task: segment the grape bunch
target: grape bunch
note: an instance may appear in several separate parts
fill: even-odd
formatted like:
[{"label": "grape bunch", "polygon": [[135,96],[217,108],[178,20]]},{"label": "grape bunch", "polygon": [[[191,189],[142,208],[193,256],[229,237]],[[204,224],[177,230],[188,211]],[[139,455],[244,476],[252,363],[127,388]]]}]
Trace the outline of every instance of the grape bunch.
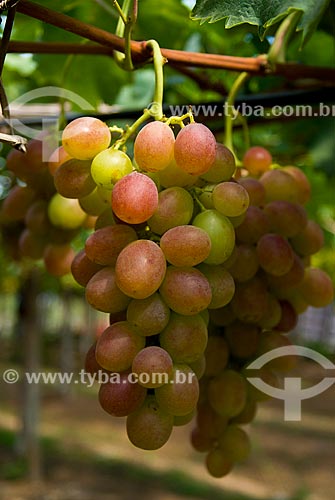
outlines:
[{"label": "grape bunch", "polygon": [[[108,377],[100,383],[99,400],[101,407],[112,416],[127,418],[126,426],[129,439],[135,446],[148,450],[158,449],[168,441],[174,426],[184,425],[195,419],[196,425],[191,434],[191,443],[195,449],[206,454],[205,462],[209,473],[216,477],[223,477],[239,462],[246,459],[250,451],[249,436],[242,427],[254,419],[258,403],[268,397],[249,384],[247,367],[251,360],[277,347],[291,345],[286,334],[296,325],[297,316],[309,306],[322,307],[333,300],[333,288],[329,277],[322,271],[310,266],[310,257],[323,245],[323,235],[319,226],[308,218],[304,206],[311,194],[307,177],[296,167],[271,168],[272,160],[270,153],[259,146],[252,148],[244,155],[244,168],[236,169],[235,158],[229,149],[217,142],[211,131],[204,125],[191,120],[186,126],[181,120],[179,132],[173,129],[169,120],[149,122],[135,137],[133,161],[125,152],[122,137],[111,144],[110,129],[97,118],[83,117],[73,121],[64,129],[61,147],[55,152],[60,160],[53,174],[58,196],[76,200],[87,215],[95,218],[95,230],[72,261],[72,273],[76,281],[85,288],[86,299],[93,308],[109,314],[109,325],[88,351],[85,365],[87,372]],[[261,369],[260,377],[270,385],[276,386],[280,373],[293,367],[294,355],[273,360]]]},{"label": "grape bunch", "polygon": [[[14,149],[7,155],[6,168],[13,176],[12,185],[7,196],[2,203],[0,211],[0,222],[2,238],[4,244],[14,260],[19,260],[24,258],[35,260],[43,259],[46,270],[54,276],[60,277],[71,272],[71,264],[75,254],[70,242],[80,233],[81,226],[90,228],[90,219],[80,206],[77,199],[70,199],[57,193],[54,183],[53,174],[61,161],[65,162],[73,167],[69,156],[64,150],[60,150],[60,156],[53,154],[48,161],[43,161],[43,141],[49,140],[46,135],[41,134],[40,138],[28,141],[26,155]],[[86,194],[95,187],[88,170],[85,189]],[[77,187],[80,181],[80,163],[75,165]]]}]

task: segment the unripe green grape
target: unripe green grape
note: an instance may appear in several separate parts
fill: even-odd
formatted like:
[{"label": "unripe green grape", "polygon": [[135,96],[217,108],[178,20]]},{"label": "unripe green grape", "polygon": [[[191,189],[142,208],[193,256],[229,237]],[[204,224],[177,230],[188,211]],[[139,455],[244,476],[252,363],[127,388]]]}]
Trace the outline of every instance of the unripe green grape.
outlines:
[{"label": "unripe green grape", "polygon": [[194,226],[199,227],[206,231],[211,241],[211,250],[209,256],[203,261],[207,264],[222,264],[230,256],[233,251],[235,243],[235,234],[234,229],[231,223],[226,217],[215,210],[206,210],[195,217],[192,223]]},{"label": "unripe green grape", "polygon": [[198,177],[190,174],[181,169],[176,163],[174,158],[169,165],[163,170],[158,172],[158,178],[162,187],[166,188],[173,187],[184,187],[193,185],[197,181]]},{"label": "unripe green grape", "polygon": [[111,192],[108,190],[109,196],[108,201],[100,195],[100,190],[96,187],[91,193],[84,197],[80,197],[78,201],[81,207],[87,214],[95,216],[100,216],[106,209],[110,207],[111,196]]},{"label": "unripe green grape", "polygon": [[174,227],[188,224],[192,218],[193,210],[193,200],[190,194],[184,189],[180,187],[171,187],[160,192],[158,196],[158,205],[155,211],[148,221],[151,230],[157,234],[161,235],[170,229]]},{"label": "unripe green grape", "polygon": [[97,154],[94,158],[91,165],[91,174],[96,184],[100,187],[111,190],[116,182],[117,182],[126,175],[132,172],[133,168],[131,160],[126,153],[111,147]]},{"label": "unripe green grape", "polygon": [[212,195],[214,206],[220,213],[228,217],[235,217],[239,216],[244,213],[247,209],[249,205],[249,197],[248,193],[245,188],[241,185],[235,182],[224,182],[217,185],[214,189]]},{"label": "unripe green grape", "polygon": [[64,130],[62,136],[62,145],[66,152],[74,158],[82,160],[88,160],[93,158],[100,152],[108,148],[111,140],[111,134],[107,125],[97,118],[89,117],[82,117],[74,120],[67,125]]},{"label": "unripe green grape", "polygon": [[250,454],[251,450],[251,445],[250,440],[246,432],[237,425],[229,425],[220,437],[219,442],[219,446],[223,453],[225,457],[233,462],[242,462],[246,460]]},{"label": "unripe green grape", "polygon": [[210,451],[206,457],[206,466],[208,471],[210,475],[216,478],[220,478],[226,476],[232,470],[233,466],[233,462],[228,459],[220,448],[215,448]]},{"label": "unripe green grape", "polygon": [[219,415],[230,418],[239,414],[245,405],[247,393],[247,387],[245,379],[240,373],[231,369],[229,369],[222,372],[211,380],[208,387],[208,398],[212,407]]},{"label": "unripe green grape", "polygon": [[138,134],[134,142],[134,157],[136,162],[140,169],[149,172],[156,172],[164,169],[172,162],[174,155],[174,146],[175,140],[174,135],[170,127],[164,123],[159,121],[154,121],[144,126]]},{"label": "unripe green grape", "polygon": [[49,203],[48,210],[48,216],[51,223],[55,226],[64,229],[75,229],[81,227],[87,216],[86,213],[82,210],[77,199],[72,199],[63,197],[57,192],[51,199]]}]

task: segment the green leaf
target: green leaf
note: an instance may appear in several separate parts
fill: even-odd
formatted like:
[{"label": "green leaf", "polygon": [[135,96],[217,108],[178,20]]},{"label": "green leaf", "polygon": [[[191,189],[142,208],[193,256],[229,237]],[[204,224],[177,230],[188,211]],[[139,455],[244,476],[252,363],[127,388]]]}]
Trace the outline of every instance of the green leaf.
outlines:
[{"label": "green leaf", "polygon": [[247,2],[243,0],[197,0],[196,4],[191,14],[191,18],[195,20],[199,20],[203,23],[207,21],[211,23],[225,19],[225,27],[229,28],[246,23],[258,26],[259,34],[262,40],[267,29],[281,20],[293,11],[302,11],[302,16],[298,26],[298,30],[303,30],[303,41],[311,36],[331,0],[251,0]]}]

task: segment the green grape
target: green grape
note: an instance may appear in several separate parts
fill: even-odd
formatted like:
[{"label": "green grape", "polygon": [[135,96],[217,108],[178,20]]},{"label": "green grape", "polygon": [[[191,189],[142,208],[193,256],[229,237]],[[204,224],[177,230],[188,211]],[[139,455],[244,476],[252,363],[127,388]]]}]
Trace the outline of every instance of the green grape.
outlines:
[{"label": "green grape", "polygon": [[154,396],[150,395],[149,394],[141,407],[127,417],[127,434],[129,439],[132,444],[141,449],[148,450],[155,450],[161,448],[168,440],[171,434],[173,427],[173,416],[167,413],[161,406]]},{"label": "green grape", "polygon": [[308,304],[314,307],[324,307],[332,303],[334,299],[334,290],[333,285],[331,279],[323,270],[316,268],[306,268],[305,272],[304,279],[299,287],[303,298]]},{"label": "green grape", "polygon": [[210,377],[218,375],[226,368],[228,362],[229,354],[229,350],[228,345],[224,337],[216,335],[210,335],[208,339],[207,347],[205,352],[206,362],[205,376]]},{"label": "green grape", "polygon": [[230,180],[234,173],[236,168],[235,158],[231,151],[226,147],[220,143],[216,143],[216,154],[215,161],[207,172],[201,175],[201,178],[211,183],[217,183]]},{"label": "green grape", "polygon": [[232,311],[240,321],[248,323],[257,324],[263,317],[267,310],[269,302],[269,293],[267,290],[266,284],[259,276],[255,276],[250,280],[246,282],[236,284],[236,288],[234,296],[231,302]]},{"label": "green grape", "polygon": [[138,352],[133,361],[132,366],[132,371],[138,378],[138,383],[144,387],[149,388],[156,388],[168,383],[173,371],[173,362],[168,352],[163,348],[156,346],[149,346]]},{"label": "green grape", "polygon": [[64,229],[74,229],[78,228],[83,225],[87,215],[81,208],[77,199],[72,199],[66,198],[62,196],[57,192],[51,199],[48,206],[48,216],[51,223],[55,226]]},{"label": "green grape", "polygon": [[166,272],[166,261],[163,252],[157,244],[149,240],[138,240],[129,244],[122,250],[117,258],[115,269],[116,275],[116,283],[123,292],[130,297],[138,299],[144,299],[156,292],[162,283]]},{"label": "green grape", "polygon": [[229,425],[222,434],[219,439],[219,446],[223,453],[225,457],[233,462],[242,462],[246,460],[250,454],[251,450],[251,445],[250,440],[246,432],[237,425]]},{"label": "green grape", "polygon": [[204,354],[201,356],[193,362],[189,363],[189,365],[192,370],[195,374],[199,381],[202,378],[205,372],[206,366],[206,359]]},{"label": "green grape", "polygon": [[209,309],[215,309],[220,308],[228,304],[231,300],[234,294],[235,290],[235,284],[233,278],[229,272],[222,266],[213,266],[205,264],[201,264],[197,267],[204,275],[207,279],[210,285],[212,296],[211,302],[208,306]]},{"label": "green grape", "polygon": [[206,231],[211,241],[211,250],[209,255],[204,262],[208,264],[221,264],[229,258],[233,251],[235,243],[235,234],[234,229],[229,219],[215,210],[206,210],[195,217],[192,223],[193,225]]},{"label": "green grape", "polygon": [[177,136],[175,143],[174,150],[175,161],[180,168],[190,174],[195,175],[201,175],[208,171],[215,161],[216,157],[216,142],[215,137],[209,129],[205,125],[198,123],[190,123],[190,124],[181,129]]},{"label": "green grape", "polygon": [[233,462],[228,459],[220,448],[214,448],[207,454],[206,459],[206,467],[210,475],[216,478],[220,478],[226,476],[232,470],[233,466]]},{"label": "green grape", "polygon": [[63,276],[71,272],[71,265],[74,258],[75,254],[73,250],[70,245],[66,244],[60,245],[50,244],[45,247],[43,256],[44,264],[46,269],[48,273],[54,276],[59,277]]},{"label": "green grape", "polygon": [[236,321],[225,328],[225,337],[226,337],[231,355],[237,358],[242,359],[246,359],[252,357],[256,353],[258,346],[260,335],[260,330],[257,326]]},{"label": "green grape", "polygon": [[133,168],[131,160],[126,153],[125,153],[112,147],[98,153],[94,158],[91,165],[91,174],[94,181],[98,186],[106,189],[111,190],[116,182],[117,182],[126,175],[132,172]]},{"label": "green grape", "polygon": [[250,205],[261,207],[265,205],[266,195],[265,189],[262,183],[258,180],[254,178],[250,177],[239,178],[237,182],[245,188],[249,195]]},{"label": "green grape", "polygon": [[54,174],[54,184],[59,194],[66,198],[75,198],[73,199],[84,197],[90,194],[95,189],[95,184],[90,172],[91,163],[90,161],[86,161],[74,159],[70,159],[58,167]]},{"label": "green grape", "polygon": [[99,391],[99,403],[104,410],[111,415],[117,417],[123,417],[133,413],[141,407],[145,400],[147,390],[140,385],[129,380],[129,372],[125,372],[117,375],[119,376],[117,378],[102,384]]},{"label": "green grape", "polygon": [[163,234],[160,241],[160,246],[168,262],[178,267],[188,266],[191,267],[203,262],[209,255],[211,247],[211,242],[207,233],[203,230],[194,226],[188,225],[181,225],[170,229]]},{"label": "green grape", "polygon": [[232,265],[228,267],[229,272],[236,282],[244,282],[249,280],[256,275],[258,270],[259,266],[258,258],[256,249],[253,245],[247,244],[240,244],[236,246],[235,258]]},{"label": "green grape", "polygon": [[173,372],[169,383],[156,389],[155,390],[156,399],[160,407],[169,414],[177,416],[183,416],[188,414],[193,411],[196,406],[199,396],[199,385],[197,377],[188,365],[182,364],[178,364],[173,366]]},{"label": "green grape", "polygon": [[269,219],[270,227],[272,232],[279,234],[285,237],[293,237],[302,231],[307,224],[307,214],[304,208],[300,204],[277,200],[267,204],[267,205],[263,208]]},{"label": "green grape", "polygon": [[138,224],[146,221],[151,217],[158,207],[158,192],[154,181],[147,176],[137,172],[132,172],[124,177],[119,181],[115,185],[112,192],[112,209],[116,216],[121,220],[130,224]]},{"label": "green grape", "polygon": [[137,240],[137,235],[135,231],[132,227],[125,225],[117,224],[112,226],[108,226],[97,230],[86,239],[85,250],[88,258],[95,263],[105,266],[113,266],[116,264],[117,258],[121,251],[130,243]]},{"label": "green grape", "polygon": [[169,266],[166,271],[166,275],[161,285],[159,290],[166,304],[175,312],[188,316],[197,314],[208,307],[212,298],[211,289],[208,281],[204,275],[197,269],[189,267],[179,267]]},{"label": "green grape", "polygon": [[264,148],[260,146],[253,146],[247,150],[243,158],[243,164],[252,176],[256,176],[256,177],[260,175],[264,172],[268,171],[272,163],[272,157],[269,151]]},{"label": "green grape", "polygon": [[142,336],[138,335],[135,328],[127,321],[121,321],[114,324],[105,329],[98,339],[96,349],[96,360],[104,369],[114,372],[122,372],[130,368],[136,355],[145,347],[145,340]]},{"label": "green grape", "polygon": [[307,225],[297,234],[290,240],[291,244],[293,248],[299,255],[303,257],[312,255],[316,253],[323,247],[324,243],[324,235],[322,230],[320,226],[314,221],[308,219]]},{"label": "green grape", "polygon": [[294,261],[294,254],[292,248],[285,238],[277,234],[269,233],[262,236],[258,242],[257,247],[257,254],[260,266],[268,273],[276,276],[280,276],[290,271]]},{"label": "green grape", "polygon": [[77,254],[74,258],[71,265],[71,271],[74,278],[76,282],[82,286],[86,287],[89,281],[98,271],[102,269],[102,266],[98,264],[91,261],[87,256],[84,249],[77,253]]},{"label": "green grape", "polygon": [[236,236],[237,240],[243,243],[255,244],[265,234],[269,232],[270,226],[268,218],[264,211],[258,207],[254,206],[249,206],[246,212],[245,217],[243,221],[236,229]]},{"label": "green grape", "polygon": [[107,226],[110,226],[116,224],[115,218],[113,212],[111,208],[108,208],[102,212],[98,217],[96,221],[95,228],[95,230],[97,230]]},{"label": "green grape", "polygon": [[134,299],[129,303],[127,311],[127,319],[131,324],[137,328],[139,335],[148,336],[156,335],[162,331],[168,324],[170,317],[170,310],[157,292],[144,299]]},{"label": "green grape", "polygon": [[180,187],[171,187],[160,192],[158,196],[158,205],[156,210],[153,215],[149,218],[148,223],[152,231],[160,235],[164,233],[168,230],[174,227],[184,225],[189,223],[192,217],[193,211],[193,200],[190,194],[184,189]]},{"label": "green grape", "polygon": [[134,144],[134,157],[137,164],[142,171],[155,172],[165,169],[172,161],[174,156],[174,146],[175,140],[174,135],[170,127],[166,124],[160,121],[154,121],[144,126],[137,135]]},{"label": "green grape", "polygon": [[208,399],[213,409],[221,416],[229,418],[236,416],[241,412],[246,402],[247,388],[246,382],[243,376],[239,373],[231,369],[228,369],[211,379],[208,386]]},{"label": "green grape", "polygon": [[166,188],[173,187],[177,187],[175,186],[182,187],[191,186],[197,181],[198,177],[190,174],[181,169],[176,163],[174,158],[165,169],[158,172],[158,178],[160,183],[162,187]]},{"label": "green grape", "polygon": [[204,321],[200,315],[189,316],[185,316],[172,312],[170,318],[169,322],[165,329],[160,334],[159,339],[161,347],[169,353],[175,363],[184,363],[188,364],[194,362],[204,353],[207,343],[208,337],[207,328]]},{"label": "green grape", "polygon": [[82,197],[78,200],[81,207],[87,214],[95,216],[99,216],[108,208],[110,208],[111,196],[110,191],[107,191],[109,195],[109,199],[107,200],[100,195],[100,190],[96,187],[91,193],[84,197]]},{"label": "green grape", "polygon": [[242,215],[247,209],[249,205],[249,196],[247,190],[241,185],[236,182],[222,182],[215,187],[212,194],[213,203],[216,210],[222,214],[228,217],[236,217]]},{"label": "green grape", "polygon": [[112,267],[105,267],[96,273],[89,281],[86,287],[86,301],[94,308],[103,312],[114,313],[122,311],[126,309],[131,299],[123,293],[118,287],[116,283],[115,269]]},{"label": "green grape", "polygon": [[97,118],[89,117],[80,117],[69,123],[65,128],[62,135],[62,145],[66,152],[74,158],[81,160],[89,160],[96,156],[99,152],[104,150],[109,146],[111,139],[111,134],[107,125]]},{"label": "green grape", "polygon": [[193,411],[186,415],[182,416],[174,416],[173,419],[173,423],[174,427],[184,426],[190,423],[193,419],[196,413],[196,410],[193,410]]}]

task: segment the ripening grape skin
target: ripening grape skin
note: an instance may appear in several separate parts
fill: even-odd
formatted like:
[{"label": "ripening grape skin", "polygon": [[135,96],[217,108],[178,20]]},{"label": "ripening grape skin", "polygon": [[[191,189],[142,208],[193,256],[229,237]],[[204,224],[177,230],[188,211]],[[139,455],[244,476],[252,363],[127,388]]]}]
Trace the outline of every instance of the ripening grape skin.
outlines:
[{"label": "ripening grape skin", "polygon": [[79,203],[81,207],[88,215],[99,216],[108,208],[110,207],[111,194],[109,190],[109,199],[107,200],[102,198],[99,193],[99,188],[96,187],[93,191],[86,196],[78,198]]},{"label": "ripening grape skin", "polygon": [[138,352],[133,361],[132,366],[132,371],[138,378],[138,383],[144,387],[149,388],[156,388],[168,383],[173,371],[173,362],[168,352],[163,348],[156,346],[150,346],[144,348]]},{"label": "ripening grape skin", "polygon": [[212,298],[210,303],[208,306],[209,309],[215,309],[220,308],[224,306],[230,302],[234,294],[235,290],[235,284],[233,278],[230,273],[222,266],[211,266],[207,264],[200,264],[197,268],[202,272],[207,279],[210,285],[212,294]]},{"label": "ripening grape skin", "polygon": [[48,210],[48,216],[51,223],[55,226],[64,229],[75,229],[80,227],[83,223],[87,216],[85,212],[81,208],[79,204],[77,199],[72,199],[66,198],[62,196],[57,192],[51,199],[49,203]]},{"label": "ripening grape skin", "polygon": [[269,294],[266,285],[260,277],[256,276],[246,282],[236,284],[236,288],[234,296],[231,302],[232,311],[239,320],[243,322],[255,324],[259,322],[264,315],[268,306],[268,300]]},{"label": "ripening grape skin", "polygon": [[101,384],[99,392],[99,401],[102,408],[108,413],[116,417],[124,417],[136,411],[143,403],[146,397],[146,389],[141,386],[137,383],[129,382],[129,372],[120,373],[118,380],[109,381],[105,383]]},{"label": "ripening grape skin", "polygon": [[262,147],[258,146],[253,146],[247,150],[243,158],[243,164],[252,176],[258,176],[267,171],[270,167],[272,163],[272,157],[269,151]]},{"label": "ripening grape skin", "polygon": [[112,192],[112,208],[117,217],[121,220],[130,224],[138,224],[147,221],[153,214],[157,208],[158,204],[158,191],[155,182],[145,175],[137,172],[133,172],[124,177],[119,181],[115,185]]},{"label": "ripening grape skin", "polygon": [[216,152],[215,161],[207,172],[201,175],[201,178],[211,183],[217,183],[226,181],[230,180],[234,173],[236,168],[236,165],[234,156],[230,150],[227,147],[220,143],[216,143]]},{"label": "ripening grape skin", "polygon": [[263,208],[268,217],[270,225],[271,231],[289,238],[293,237],[303,230],[307,223],[307,214],[304,208],[299,204],[278,200],[269,203]]},{"label": "ripening grape skin", "polygon": [[294,329],[297,324],[298,320],[298,315],[294,308],[289,301],[284,300],[280,301],[281,313],[281,317],[279,322],[275,326],[275,330],[283,333],[287,333]]},{"label": "ripening grape skin", "polygon": [[67,274],[71,272],[71,265],[75,255],[74,251],[69,244],[59,245],[50,244],[46,246],[43,256],[44,264],[47,271],[53,276],[60,277]]},{"label": "ripening grape skin", "polygon": [[45,250],[46,244],[46,240],[44,236],[34,234],[27,228],[21,233],[18,244],[21,256],[31,258],[35,260],[42,258]]},{"label": "ripening grape skin", "polygon": [[211,322],[216,326],[226,326],[232,323],[236,318],[235,314],[233,312],[230,303],[225,306],[221,308],[209,310],[209,314]]},{"label": "ripening grape skin", "polygon": [[197,407],[197,411],[196,420],[198,428],[202,434],[210,437],[214,439],[217,439],[227,426],[228,419],[217,414],[207,402],[202,403],[198,403]]},{"label": "ripening grape skin", "polygon": [[168,324],[170,317],[170,310],[157,292],[144,299],[133,299],[129,304],[127,310],[127,320],[137,328],[139,334],[145,336],[151,336],[160,333]]},{"label": "ripening grape skin", "polygon": [[145,339],[137,334],[136,330],[128,321],[122,321],[111,325],[105,329],[98,339],[96,349],[96,358],[98,363],[107,370],[114,372],[122,372],[130,368],[137,353],[141,351],[145,345]]},{"label": "ripening grape skin", "polygon": [[133,445],[141,449],[148,450],[155,450],[161,448],[168,440],[171,434],[173,427],[173,416],[167,413],[161,406],[155,397],[149,394],[141,407],[128,416],[126,425],[128,438]]},{"label": "ripening grape skin", "polygon": [[105,312],[114,313],[122,311],[126,309],[131,299],[121,291],[116,284],[115,271],[113,267],[105,267],[96,273],[88,282],[86,288],[86,300],[92,307],[100,311]]},{"label": "ripening grape skin", "polygon": [[184,187],[193,185],[197,181],[198,177],[194,175],[189,174],[183,170],[178,166],[173,158],[171,162],[165,169],[158,172],[158,178],[161,186],[165,188],[172,187]]},{"label": "ripening grape skin", "polygon": [[154,121],[144,126],[137,135],[134,144],[134,157],[136,162],[140,169],[149,172],[156,172],[164,169],[172,162],[174,155],[174,147],[175,139],[172,129],[164,123],[160,121]]},{"label": "ripening grape skin", "polygon": [[231,418],[230,423],[235,424],[241,424],[239,425],[247,424],[251,423],[254,419],[256,415],[257,411],[257,402],[252,399],[247,397],[247,399],[244,407],[242,411],[236,416],[232,419]]},{"label": "ripening grape skin", "polygon": [[260,181],[265,188],[266,194],[266,202],[279,201],[286,201],[294,203],[297,201],[299,194],[299,186],[296,180],[288,173],[280,169],[271,170],[266,172],[261,176]]},{"label": "ripening grape skin", "polygon": [[9,220],[14,221],[23,220],[28,209],[33,202],[36,197],[36,193],[29,187],[13,186],[4,201],[1,208],[2,215]]},{"label": "ripening grape skin", "polygon": [[190,194],[184,189],[180,187],[171,187],[160,192],[158,196],[158,205],[156,210],[152,216],[148,220],[148,224],[153,232],[161,235],[170,229],[174,227],[188,224],[192,218],[193,210],[193,200]]},{"label": "ripening grape skin", "polygon": [[72,159],[71,155],[68,154],[63,147],[64,146],[59,146],[50,156],[48,162],[48,166],[49,172],[53,177],[58,167],[59,167],[64,163]]},{"label": "ripening grape skin", "polygon": [[188,173],[194,175],[201,175],[207,172],[214,163],[216,156],[216,141],[215,137],[209,129],[205,125],[198,123],[191,123],[180,130],[175,141],[174,154],[177,165]]},{"label": "ripening grape skin", "polygon": [[220,478],[226,476],[231,471],[233,467],[233,463],[225,456],[224,452],[219,449],[221,448],[214,448],[207,454],[206,459],[206,466],[208,471],[210,475],[216,478]]},{"label": "ripening grape skin", "polygon": [[193,410],[193,411],[186,415],[182,416],[174,416],[173,419],[173,426],[175,427],[184,426],[190,423],[193,419],[196,413],[196,410]]},{"label": "ripening grape skin", "polygon": [[204,375],[206,366],[206,359],[204,353],[203,355],[193,362],[189,363],[189,365],[192,370],[195,374],[199,381]]},{"label": "ripening grape skin", "polygon": [[287,336],[282,334],[278,332],[273,332],[265,332],[260,336],[260,340],[258,346],[257,353],[257,357],[258,357],[274,349],[282,347],[291,347],[292,354],[278,357],[271,360],[267,362],[267,367],[275,371],[284,372],[292,370],[295,366],[297,362],[297,357],[295,353],[295,348],[290,341]]},{"label": "ripening grape skin", "polygon": [[100,152],[109,146],[111,139],[111,134],[107,125],[100,120],[92,117],[82,117],[74,120],[67,125],[64,130],[62,136],[62,145],[68,154],[77,159],[84,160],[88,160],[93,158]]},{"label": "ripening grape skin", "polygon": [[209,255],[211,247],[211,242],[207,233],[203,230],[194,226],[188,225],[182,225],[170,229],[163,234],[160,241],[160,246],[168,262],[175,266],[180,267],[187,266],[192,267],[204,261]]},{"label": "ripening grape skin", "polygon": [[280,276],[290,271],[294,261],[294,253],[290,245],[285,238],[277,234],[269,233],[262,236],[257,245],[257,253],[260,266],[268,273],[276,276]]},{"label": "ripening grape skin", "polygon": [[282,170],[292,176],[296,181],[298,185],[298,193],[296,201],[301,204],[305,204],[309,201],[311,194],[311,187],[308,179],[301,169],[297,167],[292,166],[282,167]]},{"label": "ripening grape skin", "polygon": [[47,213],[47,204],[46,200],[39,199],[32,203],[29,207],[27,211],[24,219],[26,226],[33,234],[38,235],[45,235],[48,231],[50,227],[50,224]]},{"label": "ripening grape skin", "polygon": [[217,375],[223,370],[224,370],[228,362],[229,354],[229,350],[228,345],[225,339],[221,336],[214,335],[210,335],[208,339],[205,355],[206,359],[206,363],[205,376],[210,377]]},{"label": "ripening grape skin", "polygon": [[192,445],[195,450],[201,453],[209,451],[213,448],[214,442],[214,438],[205,434],[197,427],[196,427],[194,428],[193,428],[191,433],[190,440]]},{"label": "ripening grape skin", "polygon": [[161,408],[168,413],[172,415],[181,416],[189,414],[196,406],[199,396],[199,384],[196,376],[189,366],[184,364],[178,364],[174,365],[170,383],[156,389],[155,390],[156,399]]},{"label": "ripening grape skin", "polygon": [[149,240],[137,240],[127,245],[120,253],[117,259],[115,268],[116,276],[116,283],[123,292],[130,297],[137,299],[145,299],[158,290],[164,278],[166,270],[166,261],[163,252],[157,244]]},{"label": "ripening grape skin", "polygon": [[241,462],[245,461],[248,457],[251,451],[251,445],[250,440],[246,432],[237,425],[229,425],[220,437],[219,442],[219,446],[223,453],[225,457],[233,462]]},{"label": "ripening grape skin", "polygon": [[314,307],[324,307],[330,304],[334,299],[334,290],[333,285],[331,279],[323,270],[316,268],[309,267],[305,271],[304,279],[299,287],[299,291],[300,291],[304,300],[310,305]]},{"label": "ripening grape skin", "polygon": [[95,343],[91,345],[91,346],[87,352],[85,357],[84,368],[85,372],[89,374],[95,376],[100,374],[98,373],[102,373],[106,371],[100,366],[96,360],[95,354],[96,346],[96,341]]},{"label": "ripening grape skin", "polygon": [[292,266],[288,272],[280,276],[268,275],[267,278],[269,285],[270,289],[276,294],[281,291],[296,287],[303,281],[304,275],[304,265],[300,257],[294,252],[294,260]]},{"label": "ripening grape skin", "polygon": [[90,174],[90,161],[84,161],[75,159],[71,159],[62,164],[56,171],[54,174],[54,183],[58,193],[67,198],[78,198],[86,196],[92,192],[96,186]]},{"label": "ripening grape skin", "polygon": [[193,225],[206,231],[211,241],[211,250],[209,256],[203,261],[207,264],[214,264],[219,265],[226,261],[232,253],[235,245],[235,234],[234,229],[229,219],[215,210],[205,210],[195,217],[192,223]]},{"label": "ripening grape skin", "polygon": [[166,275],[160,287],[160,292],[165,302],[175,312],[188,316],[197,314],[209,306],[212,296],[211,289],[208,281],[204,275],[197,269],[189,267],[179,267],[169,266],[166,271]]},{"label": "ripening grape skin", "polygon": [[266,330],[270,330],[278,325],[281,319],[282,314],[282,310],[279,302],[276,297],[269,293],[268,300],[268,304],[267,309],[262,317],[258,322],[258,324],[261,328]]},{"label": "ripening grape skin", "polygon": [[242,410],[246,402],[247,388],[245,379],[240,373],[231,369],[223,371],[217,376],[210,380],[208,388],[208,399],[213,409],[221,416],[230,418],[239,414]]},{"label": "ripening grape skin", "polygon": [[241,185],[235,182],[224,182],[217,185],[214,189],[212,195],[214,206],[220,213],[228,217],[236,217],[242,215],[247,209],[249,205],[249,196],[247,190]]},{"label": "ripening grape skin", "polygon": [[260,336],[260,330],[257,326],[240,322],[241,321],[236,321],[225,328],[225,337],[226,337],[231,355],[237,358],[244,359],[250,358],[254,355],[257,350],[259,340]]},{"label": "ripening grape skin", "polygon": [[250,280],[257,273],[259,266],[258,258],[256,249],[253,245],[247,244],[240,244],[235,247],[236,249],[236,255],[234,261],[231,266],[228,267],[229,272],[236,282],[244,282]]},{"label": "ripening grape skin", "polygon": [[87,256],[84,249],[77,253],[77,254],[74,258],[71,265],[71,271],[74,278],[77,283],[85,287],[89,281],[98,271],[102,269],[102,266],[98,264],[91,261]]},{"label": "ripening grape skin", "polygon": [[171,312],[170,321],[164,330],[160,334],[159,339],[161,347],[169,353],[175,363],[184,363],[188,364],[194,362],[204,353],[207,343],[208,337],[207,328],[204,321],[200,315],[186,316]]},{"label": "ripening grape skin", "polygon": [[324,243],[324,236],[323,232],[321,228],[316,222],[312,220],[308,220],[307,224],[300,232],[290,239],[291,244],[293,248],[299,255],[303,257],[311,255],[316,253],[323,247]]},{"label": "ripening grape skin", "polygon": [[[278,388],[279,384],[277,375],[267,366],[263,366],[257,370],[257,377],[262,379],[268,385],[273,387]],[[246,379],[247,388],[247,392],[248,398],[255,402],[259,402],[268,401],[272,397],[257,388]],[[242,373],[246,373],[246,377],[250,377],[250,371],[246,369],[243,369]]]},{"label": "ripening grape skin", "polygon": [[238,183],[244,187],[247,191],[249,195],[250,205],[261,207],[265,205],[266,195],[265,188],[259,180],[249,177],[247,177],[238,179]]},{"label": "ripening grape skin", "polygon": [[86,241],[85,250],[88,258],[95,263],[105,266],[115,266],[117,258],[121,251],[130,243],[137,240],[137,235],[135,231],[132,227],[126,225],[116,224],[118,225],[109,226],[102,228],[92,233]]},{"label": "ripening grape skin", "polygon": [[269,221],[267,216],[261,208],[254,206],[249,206],[249,208],[247,209],[244,221],[236,229],[236,236],[237,240],[243,243],[247,243],[252,244],[256,243],[262,236],[264,234],[268,233],[270,229]]},{"label": "ripening grape skin", "polygon": [[95,230],[101,229],[101,228],[112,225],[116,224],[116,222],[115,217],[111,208],[107,208],[99,215],[96,221],[95,228]]},{"label": "ripening grape skin", "polygon": [[96,184],[100,187],[111,190],[116,182],[117,182],[126,175],[130,174],[132,172],[133,168],[131,160],[127,154],[114,148],[108,148],[95,156],[91,165],[91,174]]}]

